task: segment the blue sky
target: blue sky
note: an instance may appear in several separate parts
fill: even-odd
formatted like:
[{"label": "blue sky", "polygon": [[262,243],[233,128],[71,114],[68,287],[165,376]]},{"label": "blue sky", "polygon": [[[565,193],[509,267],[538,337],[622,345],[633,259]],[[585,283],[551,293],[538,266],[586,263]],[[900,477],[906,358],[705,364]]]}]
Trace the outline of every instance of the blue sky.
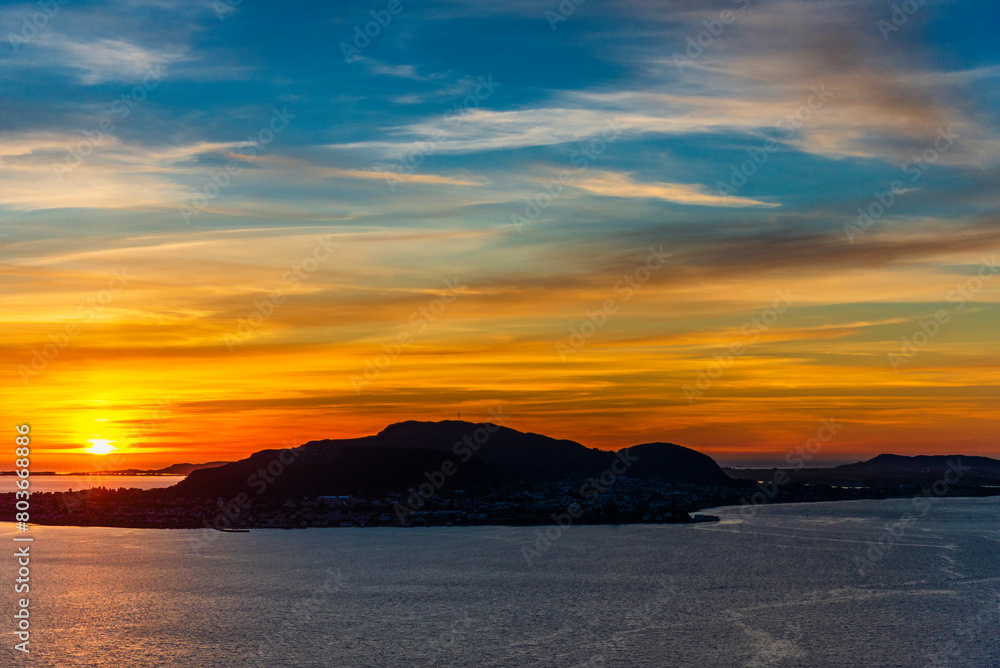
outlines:
[{"label": "blue sky", "polygon": [[[131,204],[167,213],[169,202],[201,190],[212,167],[225,164],[228,153],[267,124],[272,108],[287,109],[295,119],[262,154],[255,176],[273,172],[273,180],[238,179],[218,197],[200,225],[227,225],[232,203],[257,199],[257,215],[275,221],[291,206],[298,215],[395,215],[394,203],[405,199],[405,208],[490,225],[505,219],[511,202],[536,195],[536,184],[569,165],[571,153],[618,117],[623,132],[597,160],[573,201],[626,189],[626,184],[676,184],[674,191],[650,192],[643,202],[669,214],[696,206],[731,209],[773,208],[772,215],[826,212],[828,221],[897,176],[901,165],[930,146],[938,129],[954,126],[963,143],[931,166],[918,195],[904,199],[893,215],[923,212],[975,215],[993,202],[974,191],[994,177],[997,53],[990,34],[999,10],[968,3],[925,3],[885,39],[878,22],[892,20],[891,4],[850,2],[692,3],[664,9],[657,3],[603,3],[586,2],[555,24],[559,3],[401,3],[395,16],[379,3],[301,3],[291,12],[256,3],[165,2],[65,3],[32,35],[22,21],[39,13],[41,5],[6,5],[2,11],[6,135],[28,152],[5,156],[34,180],[36,167],[51,167],[84,132],[94,133],[108,116],[116,123],[86,163],[122,169],[105,189],[109,197],[120,187]],[[778,149],[729,203],[710,197],[768,136],[777,139]],[[390,193],[378,175],[395,170],[423,141],[432,147],[406,185]],[[37,188],[9,195],[4,205],[14,211],[52,210],[51,194]],[[374,20],[371,11],[392,18],[350,64],[341,49]],[[116,117],[113,104],[156,70],[162,73],[125,119]],[[798,129],[775,124],[807,103],[813,86],[831,94]],[[68,174],[63,189],[87,188],[89,179]],[[477,105],[449,126],[446,112]],[[329,170],[308,180],[295,178],[300,170]],[[453,202],[447,213],[436,209],[442,192]],[[498,83],[476,99],[482,77]],[[65,209],[79,203],[67,192]]]},{"label": "blue sky", "polygon": [[[909,378],[887,364],[888,355],[1000,246],[997,212],[1000,7],[982,2],[725,1],[717,2],[386,2],[302,3],[57,0],[0,6],[0,217],[9,319],[5,350],[15,361],[28,357],[82,296],[99,289],[112,267],[129,267],[140,279],[106,314],[108,321],[67,352],[66,373],[115,349],[138,393],[129,405],[154,405],[169,354],[241,378],[222,340],[257,297],[269,291],[276,268],[301,258],[317,235],[334,235],[347,250],[335,266],[324,266],[241,350],[279,349],[302,361],[301,375],[282,376],[269,400],[313,410],[320,395],[327,414],[352,415],[346,432],[371,430],[383,417],[427,414],[466,391],[469,412],[500,404],[517,407],[524,425],[583,439],[596,428],[602,445],[647,436],[738,454],[740,439],[753,457],[778,454],[830,410],[852,416],[861,427],[844,436],[842,451],[867,452],[881,442],[909,448],[916,433],[939,439],[956,415],[985,416],[996,393],[996,342],[981,333],[996,324],[997,287],[990,283],[975,291],[975,303],[909,365]],[[348,379],[413,310],[453,275],[470,285],[453,321],[432,330],[419,353],[399,363],[359,400]],[[795,285],[803,300],[776,327],[787,334],[752,352],[694,406],[682,390],[781,288]],[[567,364],[551,351],[620,277],[660,245],[672,254],[670,265]],[[30,383],[36,406],[49,406],[60,382],[94,393],[87,377],[51,373]],[[897,424],[887,413],[921,410],[931,387],[950,397],[928,425]],[[533,383],[484,382],[498,367],[532,369]],[[971,449],[989,448],[984,421],[960,436]],[[319,388],[306,361],[323,354],[319,369],[331,386]],[[272,417],[264,399],[246,409],[259,424]],[[192,442],[190,431],[179,430],[160,450]],[[880,192],[885,210],[858,228],[858,210],[879,211]],[[248,389],[235,381],[203,393]],[[69,453],[72,429],[65,428],[59,446]],[[449,355],[464,359],[461,367],[441,363]],[[868,392],[891,393],[882,405]]]}]

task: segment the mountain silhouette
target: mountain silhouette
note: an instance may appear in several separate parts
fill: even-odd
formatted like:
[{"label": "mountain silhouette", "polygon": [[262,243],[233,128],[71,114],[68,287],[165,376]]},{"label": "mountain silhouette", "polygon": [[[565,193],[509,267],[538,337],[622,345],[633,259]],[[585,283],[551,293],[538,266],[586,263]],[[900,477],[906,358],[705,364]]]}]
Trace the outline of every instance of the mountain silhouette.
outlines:
[{"label": "mountain silhouette", "polygon": [[979,456],[955,455],[927,455],[907,456],[892,454],[881,454],[869,460],[838,466],[832,470],[838,474],[852,476],[864,479],[880,479],[886,481],[905,479],[925,482],[944,478],[946,474],[951,478],[960,474],[962,482],[968,484],[997,481],[1000,477],[1000,460]]},{"label": "mountain silhouette", "polygon": [[478,424],[456,420],[434,422],[408,421],[390,425],[376,435],[358,438],[311,441],[295,449],[259,451],[246,459],[210,469],[197,470],[172,488],[172,494],[192,496],[233,496],[245,491],[254,496],[306,496],[393,491],[404,492],[433,478],[446,480],[448,487],[472,489],[505,484],[553,482],[598,476],[609,470],[632,477],[704,485],[728,485],[733,483],[712,458],[693,450],[669,443],[647,443],[613,452],[586,447],[573,441],[557,439],[486,423]]},{"label": "mountain silhouette", "polygon": [[[892,485],[901,484],[930,485],[942,479],[952,486],[1000,485],[1000,460],[981,456],[955,455],[924,455],[910,456],[891,454],[881,454],[869,460],[827,468],[784,468],[788,479],[794,482],[835,485]],[[725,469],[732,478],[747,480],[771,480],[779,469]]]}]

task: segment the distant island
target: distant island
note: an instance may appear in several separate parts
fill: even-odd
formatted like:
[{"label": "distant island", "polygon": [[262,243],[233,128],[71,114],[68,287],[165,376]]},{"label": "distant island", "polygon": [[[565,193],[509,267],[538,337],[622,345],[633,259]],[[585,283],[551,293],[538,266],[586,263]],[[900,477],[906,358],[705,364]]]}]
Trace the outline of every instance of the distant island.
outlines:
[{"label": "distant island", "polygon": [[[187,478],[170,487],[150,490],[98,488],[76,492],[31,494],[31,521],[38,524],[170,528],[213,528],[226,531],[266,528],[510,525],[660,523],[685,523],[718,519],[691,513],[707,508],[730,505],[924,496],[1000,496],[1000,461],[984,457],[881,455],[869,461],[826,469],[722,469],[711,457],[680,445],[656,442],[610,451],[492,424],[450,420],[437,422],[410,421],[394,424],[375,435],[360,438],[312,441],[295,448],[264,450],[238,461],[183,464],[141,473],[115,472],[120,475],[177,475],[187,470]],[[0,494],[0,517],[13,516],[14,494]]]},{"label": "distant island", "polygon": [[[175,464],[159,469],[151,470],[131,469],[122,469],[99,471],[91,471],[67,473],[59,473],[48,471],[31,473],[32,477],[41,476],[140,476],[187,476],[192,472],[200,469],[215,468],[232,462],[224,461],[217,461],[200,464],[193,464],[187,463]],[[15,471],[1,471],[0,475],[15,475]]]},{"label": "distant island", "polygon": [[893,483],[910,484],[931,484],[942,477],[942,471],[948,470],[950,461],[961,460],[962,480],[965,485],[982,485],[987,486],[1000,484],[1000,460],[978,456],[956,456],[928,455],[906,456],[891,454],[882,454],[867,461],[842,465],[830,468],[770,468],[722,469],[732,478],[750,480],[772,479],[779,472],[784,472],[792,482],[815,484],[864,486],[876,484],[881,485]]}]

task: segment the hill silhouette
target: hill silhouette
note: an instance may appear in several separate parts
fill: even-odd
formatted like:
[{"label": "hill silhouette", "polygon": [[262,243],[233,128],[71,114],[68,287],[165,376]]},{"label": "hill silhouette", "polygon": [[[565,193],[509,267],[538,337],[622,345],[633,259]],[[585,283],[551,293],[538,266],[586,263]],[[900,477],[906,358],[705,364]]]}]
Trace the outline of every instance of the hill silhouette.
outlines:
[{"label": "hill silhouette", "polygon": [[578,443],[490,424],[450,420],[438,422],[407,421],[388,426],[376,435],[358,438],[312,441],[293,449],[260,451],[245,459],[215,468],[194,471],[183,481],[170,488],[171,494],[194,496],[230,496],[250,490],[260,496],[309,496],[406,490],[427,481],[427,474],[441,471],[449,461],[455,471],[445,476],[450,487],[472,489],[503,484],[551,482],[597,476],[614,466],[616,473],[638,478],[704,485],[729,485],[732,481],[709,456],[675,444],[647,443],[613,452],[586,447]]},{"label": "hill silhouette", "polygon": [[928,482],[940,479],[950,470],[953,475],[960,475],[964,484],[979,484],[1000,481],[1000,460],[979,456],[955,455],[924,455],[908,456],[892,454],[881,454],[869,460],[838,466],[833,469],[837,474],[850,476],[865,480],[877,479],[886,482],[902,480]]},{"label": "hill silhouette", "polygon": [[776,471],[783,470],[792,482],[838,485],[843,484],[881,485],[892,484],[932,484],[947,477],[951,484],[967,486],[1000,484],[1000,460],[981,456],[953,455],[924,455],[910,456],[891,454],[881,454],[869,460],[828,468],[738,469],[725,469],[733,478],[749,480],[772,480]]}]

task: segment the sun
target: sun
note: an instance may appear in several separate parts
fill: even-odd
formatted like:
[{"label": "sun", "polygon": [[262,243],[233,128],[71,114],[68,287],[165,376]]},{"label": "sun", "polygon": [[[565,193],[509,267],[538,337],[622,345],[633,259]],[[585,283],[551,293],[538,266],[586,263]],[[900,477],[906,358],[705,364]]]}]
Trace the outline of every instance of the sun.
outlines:
[{"label": "sun", "polygon": [[111,453],[115,449],[111,444],[115,442],[104,439],[90,439],[88,442],[92,444],[89,452],[96,455],[106,455]]}]

